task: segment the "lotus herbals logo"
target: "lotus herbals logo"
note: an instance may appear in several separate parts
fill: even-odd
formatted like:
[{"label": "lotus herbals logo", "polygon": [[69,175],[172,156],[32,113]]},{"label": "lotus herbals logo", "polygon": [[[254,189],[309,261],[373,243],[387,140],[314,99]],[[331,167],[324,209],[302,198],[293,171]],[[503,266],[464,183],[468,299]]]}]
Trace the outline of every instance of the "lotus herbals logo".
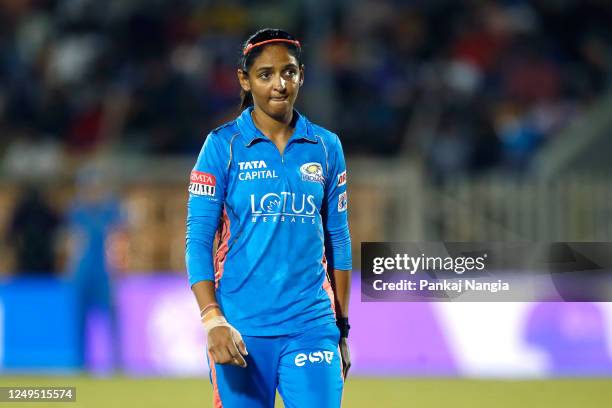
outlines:
[{"label": "lotus herbals logo", "polygon": [[302,175],[302,180],[306,181],[315,182],[323,182],[324,180],[321,163],[311,162],[303,164],[300,168],[300,171]]},{"label": "lotus herbals logo", "polygon": [[317,207],[315,201],[315,197],[312,195],[299,194],[283,191],[278,193],[268,193],[261,195],[251,194],[250,198],[252,222],[270,222],[274,223],[279,222],[290,222],[294,223],[311,224],[315,224],[315,215]]}]

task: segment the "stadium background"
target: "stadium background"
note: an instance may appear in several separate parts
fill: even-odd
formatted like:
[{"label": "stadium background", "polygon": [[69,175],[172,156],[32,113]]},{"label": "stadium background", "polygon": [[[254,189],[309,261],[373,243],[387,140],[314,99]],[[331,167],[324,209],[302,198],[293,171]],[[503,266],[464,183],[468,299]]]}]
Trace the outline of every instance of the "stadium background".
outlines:
[{"label": "stadium background", "polygon": [[[267,26],[285,28],[303,40],[307,74],[298,109],[341,136],[348,162],[351,229],[357,270],[361,241],[609,241],[612,235],[610,171],[612,6],[605,0],[471,1],[315,1],[1,0],[0,15],[0,385],[77,385],[78,406],[207,406],[210,398],[203,335],[184,271],[184,225],[187,176],[207,132],[236,115],[239,90],[234,73],[241,42],[255,29]],[[359,280],[355,274],[351,310],[354,369],[345,394],[345,406],[541,406],[607,406],[612,400],[612,305],[605,303],[466,303],[460,304],[360,303]],[[102,251],[85,250],[95,236]],[[90,213],[82,211],[82,203],[98,203]]]}]

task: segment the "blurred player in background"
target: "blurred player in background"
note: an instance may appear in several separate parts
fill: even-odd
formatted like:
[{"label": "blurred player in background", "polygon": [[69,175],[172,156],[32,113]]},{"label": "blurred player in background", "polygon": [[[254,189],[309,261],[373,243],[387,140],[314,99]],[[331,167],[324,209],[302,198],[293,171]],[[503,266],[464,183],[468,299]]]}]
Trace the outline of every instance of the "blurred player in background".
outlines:
[{"label": "blurred player in background", "polygon": [[110,372],[118,366],[116,322],[115,320],[111,273],[116,265],[109,256],[118,245],[113,245],[125,232],[125,224],[118,198],[111,191],[107,177],[102,170],[91,166],[85,166],[77,176],[77,194],[70,206],[67,214],[71,255],[68,264],[68,273],[75,285],[78,294],[81,329],[83,333],[82,356],[87,355],[86,344],[88,329],[93,326],[91,319],[101,321],[99,326],[105,328],[105,333],[93,333],[89,335],[96,344],[107,343],[103,347],[110,349],[110,361],[103,362],[104,370]]},{"label": "blurred player in background", "polygon": [[43,276],[52,276],[56,270],[56,243],[60,225],[60,218],[53,207],[47,202],[45,194],[33,184],[25,187],[19,200],[16,205],[7,230],[6,241],[15,249],[16,259],[16,270],[20,275]]},{"label": "blurred player in background", "polygon": [[[236,119],[217,128],[208,135],[190,177],[187,225],[186,258],[189,280],[200,308],[202,321],[207,332],[208,352],[216,407],[273,407],[277,387],[287,407],[337,407],[341,404],[343,381],[350,366],[348,347],[348,299],[352,259],[347,214],[346,171],[342,148],[338,136],[312,123],[293,108],[304,78],[300,42],[283,30],[263,29],[251,36],[244,45],[237,74],[242,90],[242,112]],[[216,231],[219,241],[214,260],[211,254]],[[332,274],[327,273],[328,262]]]}]

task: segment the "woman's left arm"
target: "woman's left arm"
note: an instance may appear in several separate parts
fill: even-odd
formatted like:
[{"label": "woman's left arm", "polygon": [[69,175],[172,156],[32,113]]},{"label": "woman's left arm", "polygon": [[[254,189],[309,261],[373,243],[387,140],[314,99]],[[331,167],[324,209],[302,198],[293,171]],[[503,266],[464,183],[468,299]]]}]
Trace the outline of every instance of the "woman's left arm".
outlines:
[{"label": "woman's left arm", "polygon": [[334,294],[337,325],[340,331],[340,339],[339,344],[343,367],[343,372],[345,379],[351,364],[349,350],[347,342],[348,332],[350,327],[348,323],[350,286],[352,264],[351,243],[348,221],[348,207],[346,167],[340,139],[335,135],[329,149],[327,176],[325,189],[326,197],[324,212],[324,220],[326,255],[332,270],[331,283]]},{"label": "woman's left arm", "polygon": [[333,269],[333,279],[334,283],[333,288],[335,299],[335,307],[337,319],[344,318],[348,319],[349,315],[348,310],[349,306],[349,302],[351,282],[351,270],[345,270]]},{"label": "woman's left arm", "polygon": [[350,293],[351,279],[351,270],[345,270],[333,269],[333,283],[332,287],[334,292],[337,324],[340,331],[340,337],[339,346],[342,362],[342,368],[343,376],[346,380],[351,365],[350,352],[347,340],[349,328],[348,317],[348,310]]}]

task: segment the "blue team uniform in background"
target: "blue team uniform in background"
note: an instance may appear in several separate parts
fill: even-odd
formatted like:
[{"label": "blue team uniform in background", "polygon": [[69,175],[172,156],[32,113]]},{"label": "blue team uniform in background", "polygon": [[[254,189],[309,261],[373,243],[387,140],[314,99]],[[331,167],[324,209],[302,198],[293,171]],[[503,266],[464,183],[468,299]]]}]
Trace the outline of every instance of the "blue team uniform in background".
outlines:
[{"label": "blue team uniform in background", "polygon": [[[347,215],[346,170],[341,144],[336,135],[310,122],[298,112],[294,132],[281,155],[275,144],[256,128],[251,116],[252,108],[248,108],[236,119],[208,134],[190,178],[187,226],[186,260],[190,284],[205,280],[215,281],[217,298],[228,321],[243,335],[249,353],[247,369],[225,365],[212,365],[213,382],[218,388],[217,396],[225,406],[272,406],[277,385],[287,406],[339,406],[342,389],[341,364],[338,349],[338,331],[335,325],[333,293],[326,273],[327,261],[334,269],[350,270],[352,263]],[[212,249],[215,233],[220,240],[214,258]]]}]

